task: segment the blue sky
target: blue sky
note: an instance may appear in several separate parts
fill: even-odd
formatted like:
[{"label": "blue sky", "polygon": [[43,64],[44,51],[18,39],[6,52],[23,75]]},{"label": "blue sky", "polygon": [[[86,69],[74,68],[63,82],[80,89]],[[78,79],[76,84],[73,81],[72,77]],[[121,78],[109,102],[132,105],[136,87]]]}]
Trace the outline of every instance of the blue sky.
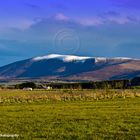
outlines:
[{"label": "blue sky", "polygon": [[16,61],[36,56],[45,55],[52,53],[66,54],[81,55],[96,56],[111,57],[127,57],[140,58],[139,52],[140,52],[140,0],[73,0],[32,0],[0,0],[0,66]]}]

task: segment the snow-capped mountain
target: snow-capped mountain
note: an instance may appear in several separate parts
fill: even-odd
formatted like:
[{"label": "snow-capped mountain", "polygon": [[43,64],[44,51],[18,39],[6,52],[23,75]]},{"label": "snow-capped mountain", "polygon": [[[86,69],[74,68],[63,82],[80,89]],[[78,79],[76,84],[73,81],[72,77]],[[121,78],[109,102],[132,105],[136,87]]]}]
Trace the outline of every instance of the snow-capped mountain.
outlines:
[{"label": "snow-capped mountain", "polygon": [[65,62],[79,61],[84,61],[88,59],[91,59],[93,57],[83,57],[71,55],[63,55],[55,54],[51,54],[49,55],[40,57],[36,57],[31,60],[36,61],[44,60],[55,59],[59,59]]},{"label": "snow-capped mountain", "polygon": [[85,57],[81,56],[67,55],[52,54],[44,56],[42,56],[33,58],[32,60],[35,61],[45,60],[54,59],[59,59],[65,62],[79,61],[83,61],[83,62],[88,59],[94,59],[96,63],[97,62],[101,61],[114,60],[132,60],[132,58],[122,57],[111,58],[99,57]]},{"label": "snow-capped mountain", "polygon": [[18,78],[37,78],[50,79],[71,80],[84,80],[88,81],[105,80],[116,79],[120,79],[124,78],[125,79],[134,77],[140,75],[140,60],[138,59],[127,58],[121,57],[112,58],[98,57],[76,56],[72,55],[68,55],[50,54],[51,55],[42,56],[29,59],[17,62],[4,66],[0,68],[0,79],[4,79],[9,78],[7,79]]}]

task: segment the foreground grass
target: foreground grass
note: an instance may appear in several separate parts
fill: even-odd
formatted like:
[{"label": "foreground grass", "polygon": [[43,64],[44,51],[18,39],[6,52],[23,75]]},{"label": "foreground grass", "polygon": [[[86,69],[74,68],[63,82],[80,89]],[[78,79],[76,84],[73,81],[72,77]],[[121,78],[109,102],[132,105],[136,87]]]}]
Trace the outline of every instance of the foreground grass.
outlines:
[{"label": "foreground grass", "polygon": [[[61,140],[65,139],[76,140],[78,139],[81,140],[85,139],[90,140],[102,139],[125,140],[131,140],[140,139],[140,97],[130,97],[118,96],[114,98],[110,97],[104,98],[101,96],[102,98],[91,96],[93,98],[88,98],[91,91],[86,91],[87,97],[83,92],[79,99],[79,92],[75,91],[77,96],[71,96],[67,99],[62,97],[73,93],[66,93],[60,98],[56,97],[56,93],[52,92],[46,93],[46,91],[26,92],[20,91],[22,95],[18,95],[19,91],[2,91],[0,94],[1,99],[0,114],[0,134],[17,134],[20,136],[16,139],[26,139],[24,140],[37,139]],[[47,93],[47,98],[45,97]],[[50,95],[53,94],[53,96]],[[21,101],[24,100],[24,102]]]}]

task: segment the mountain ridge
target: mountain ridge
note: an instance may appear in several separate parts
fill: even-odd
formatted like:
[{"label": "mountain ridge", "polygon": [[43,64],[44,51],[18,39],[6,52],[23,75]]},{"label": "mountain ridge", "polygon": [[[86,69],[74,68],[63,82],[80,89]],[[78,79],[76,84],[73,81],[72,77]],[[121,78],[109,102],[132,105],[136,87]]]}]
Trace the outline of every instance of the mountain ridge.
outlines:
[{"label": "mountain ridge", "polygon": [[0,79],[8,79],[17,78],[15,79],[26,78],[32,79],[36,78],[47,79],[51,79],[69,80],[71,81],[76,80],[95,81],[106,80],[115,79],[113,80],[122,79],[128,79],[133,78],[136,76],[140,75],[140,60],[131,58],[123,57],[108,58],[104,57],[91,57],[85,56],[65,55],[55,54],[51,54],[49,55],[41,56],[12,63],[2,67],[0,67]]}]

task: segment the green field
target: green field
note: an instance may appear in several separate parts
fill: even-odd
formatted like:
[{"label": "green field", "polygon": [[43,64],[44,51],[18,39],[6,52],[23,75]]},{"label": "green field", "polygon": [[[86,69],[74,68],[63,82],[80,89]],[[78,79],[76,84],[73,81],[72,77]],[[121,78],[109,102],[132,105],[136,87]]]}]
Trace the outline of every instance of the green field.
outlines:
[{"label": "green field", "polygon": [[[13,139],[38,140],[42,139],[55,140],[98,140],[102,139],[109,140],[140,140],[140,90],[112,90],[108,91],[102,90],[85,90],[73,91],[69,90],[49,91],[31,91],[9,90],[0,90],[0,135],[11,134],[16,134],[20,136]],[[11,139],[9,138],[4,138],[0,137],[0,139]]]}]

